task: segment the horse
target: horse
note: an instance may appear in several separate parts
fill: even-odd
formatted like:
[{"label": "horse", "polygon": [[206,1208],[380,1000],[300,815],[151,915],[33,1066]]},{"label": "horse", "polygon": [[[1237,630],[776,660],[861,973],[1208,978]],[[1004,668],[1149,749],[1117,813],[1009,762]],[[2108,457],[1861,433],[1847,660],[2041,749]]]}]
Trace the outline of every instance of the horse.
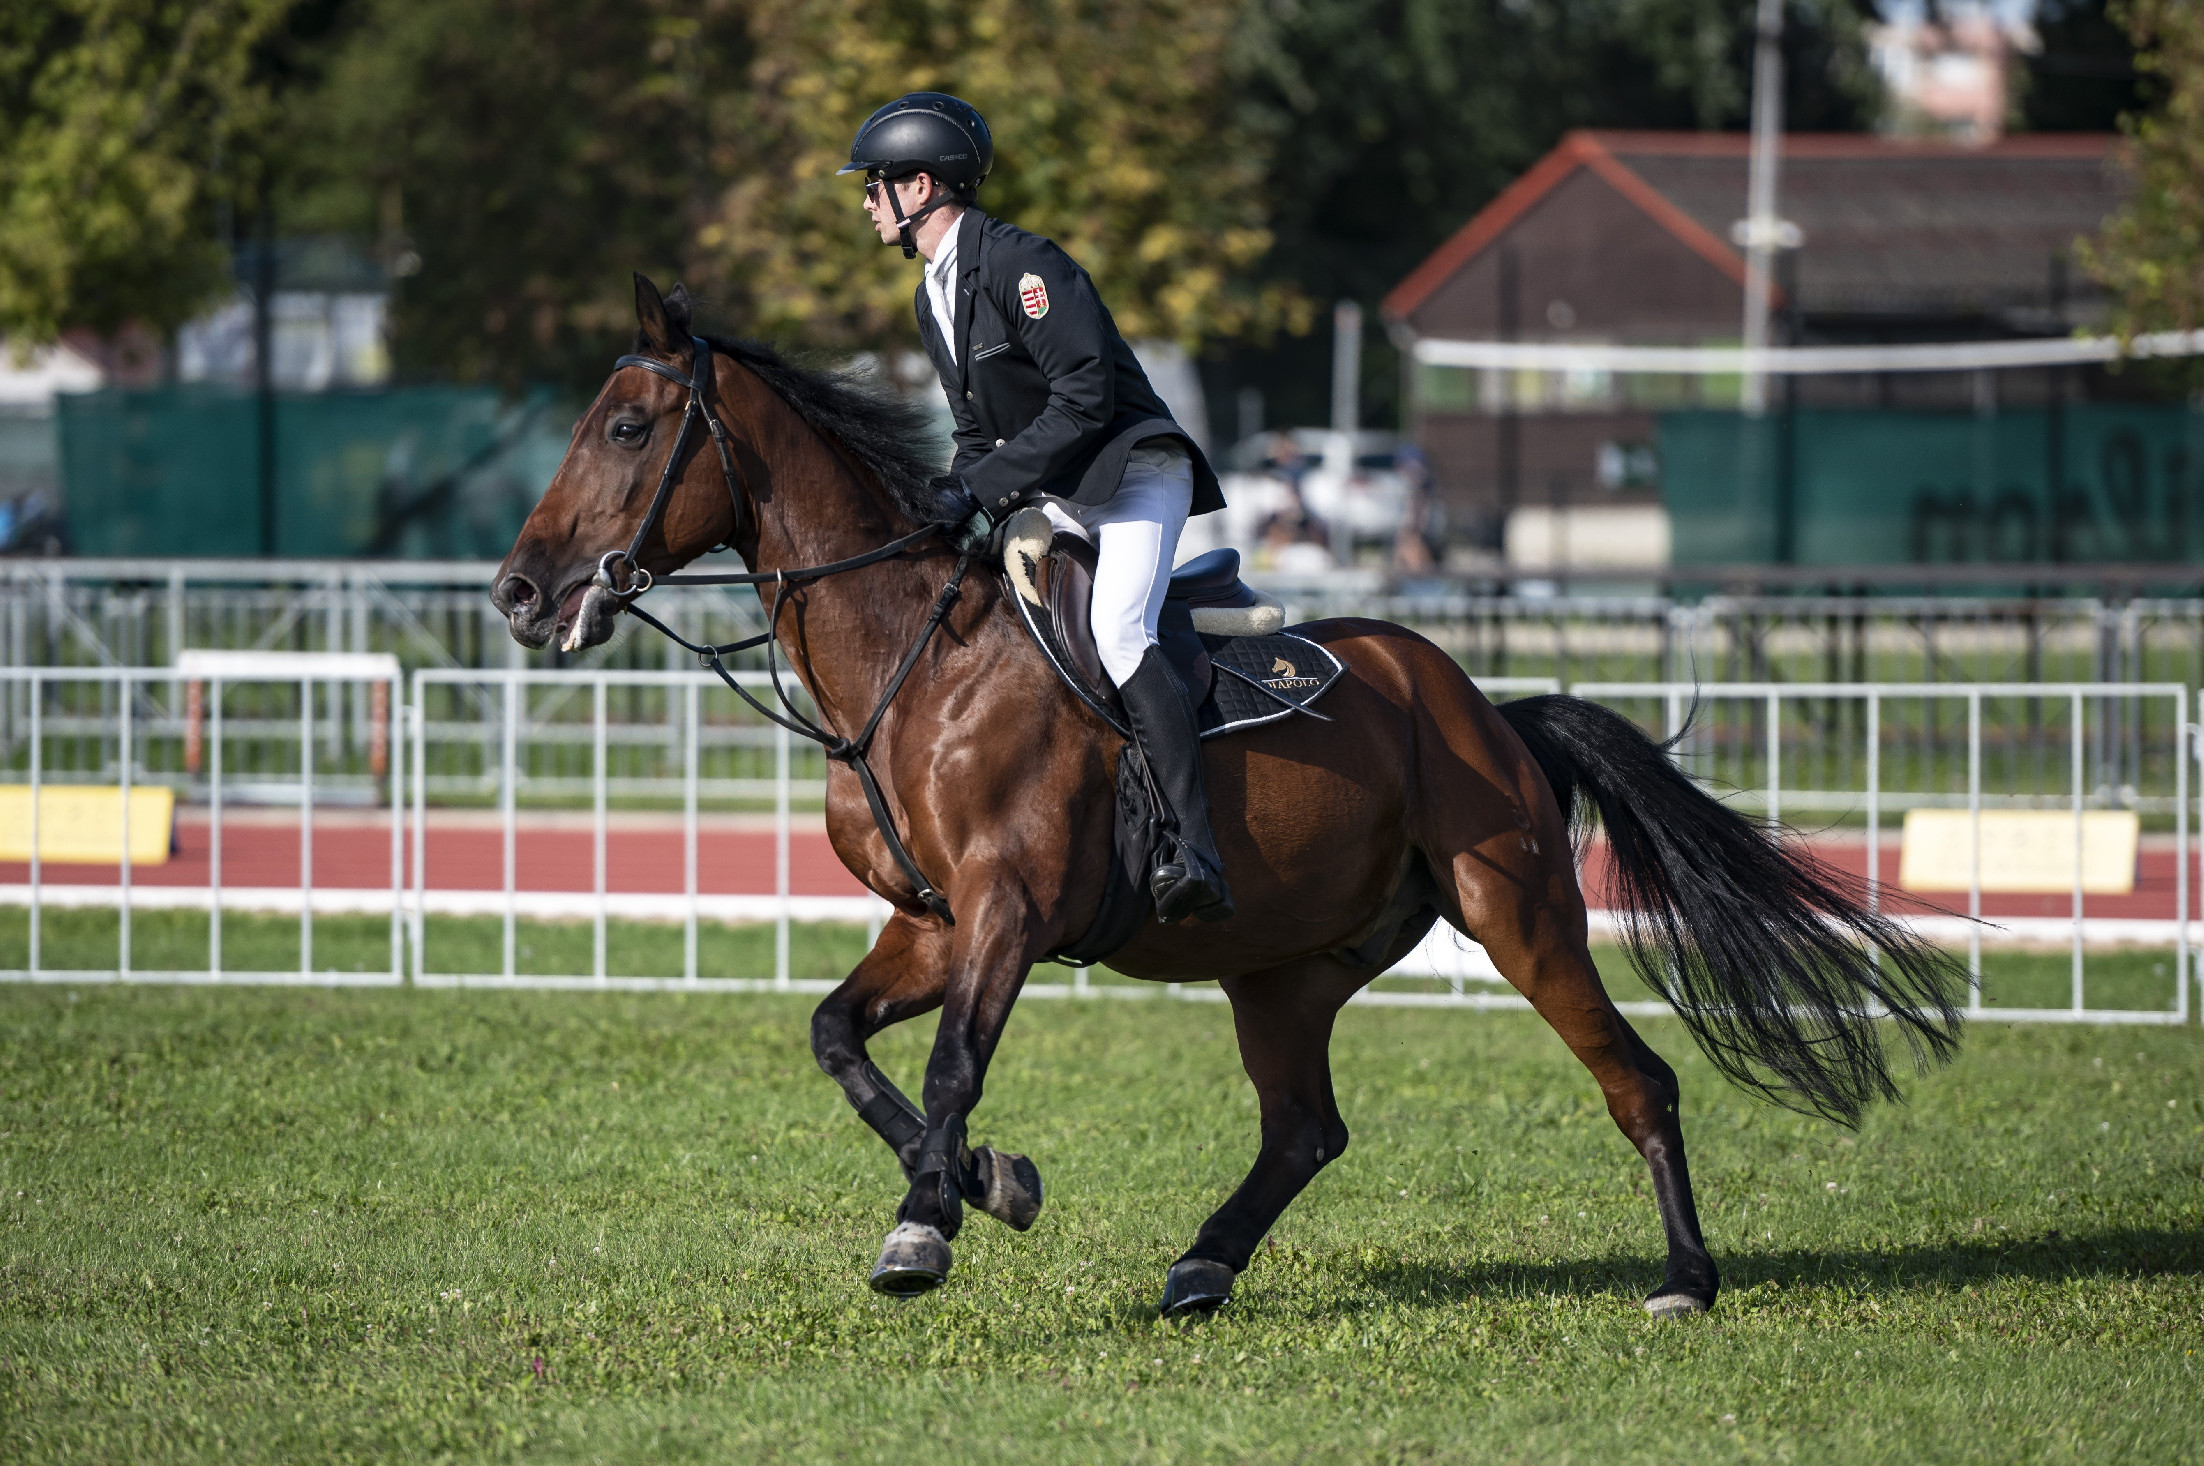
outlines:
[{"label": "horse", "polygon": [[[1632,721],[1595,703],[1560,695],[1491,703],[1450,655],[1409,628],[1346,617],[1294,628],[1344,664],[1319,718],[1291,717],[1204,744],[1206,783],[1237,912],[1217,923],[1146,924],[1106,965],[1140,981],[1219,983],[1260,1105],[1259,1142],[1248,1174],[1164,1276],[1163,1314],[1199,1313],[1223,1304],[1284,1208],[1350,1144],[1329,1071],[1329,1038],[1343,1004],[1411,951],[1438,920],[1473,940],[1591,1073],[1613,1121],[1647,1164],[1667,1247],[1662,1279],[1643,1302],[1659,1318],[1713,1307],[1720,1280],[1692,1199],[1676,1073],[1617,1011],[1593,962],[1579,866],[1594,816],[1607,842],[1623,942],[1635,967],[1729,1080],[1778,1102],[1849,1126],[1872,1100],[1897,1097],[1884,1032],[1904,1040],[1918,1068],[1950,1057],[1959,1039],[1959,976],[1951,959],[1872,907],[1863,884],[1818,863],[1798,838],[1747,818],[1707,793]],[[965,1203],[1022,1230],[1041,1210],[1042,1180],[1028,1158],[967,1140],[1007,1018],[1033,965],[1088,930],[1109,881],[1120,735],[1068,689],[1022,626],[1004,585],[931,530],[960,516],[928,453],[925,414],[847,374],[796,364],[756,342],[691,336],[691,300],[638,276],[635,343],[575,425],[568,451],[499,569],[490,596],[522,645],[576,651],[605,641],[643,588],[723,545],[746,561],[770,619],[768,648],[802,681],[830,747],[824,811],[830,844],[851,873],[895,908],[869,951],[812,1015],[814,1058],[894,1154],[907,1182],[871,1282],[884,1293],[920,1293],[947,1280]],[[872,1061],[866,1044],[885,1027],[941,1010],[916,1105]]]}]

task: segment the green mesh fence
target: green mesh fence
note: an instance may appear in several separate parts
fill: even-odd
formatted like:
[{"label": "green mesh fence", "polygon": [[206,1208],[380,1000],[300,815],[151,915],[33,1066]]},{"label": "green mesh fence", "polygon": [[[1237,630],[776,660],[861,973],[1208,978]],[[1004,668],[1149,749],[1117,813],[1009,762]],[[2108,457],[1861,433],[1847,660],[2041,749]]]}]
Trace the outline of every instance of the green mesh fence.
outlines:
[{"label": "green mesh fence", "polygon": [[236,556],[337,557],[370,554],[416,558],[498,558],[509,547],[529,509],[548,483],[566,446],[566,434],[545,393],[514,404],[488,388],[430,387],[371,392],[279,395],[274,402],[275,514],[270,527],[262,509],[259,405],[252,394],[212,387],[182,386],[64,396],[57,402],[63,500],[72,547],[81,555],[232,557]]},{"label": "green mesh fence", "polygon": [[1807,409],[1750,419],[1733,412],[1675,411],[1659,416],[1662,492],[1672,516],[1676,562],[1841,564],[1988,562],[2204,562],[2204,413],[2180,404],[2075,404],[2060,411],[1945,412]]}]

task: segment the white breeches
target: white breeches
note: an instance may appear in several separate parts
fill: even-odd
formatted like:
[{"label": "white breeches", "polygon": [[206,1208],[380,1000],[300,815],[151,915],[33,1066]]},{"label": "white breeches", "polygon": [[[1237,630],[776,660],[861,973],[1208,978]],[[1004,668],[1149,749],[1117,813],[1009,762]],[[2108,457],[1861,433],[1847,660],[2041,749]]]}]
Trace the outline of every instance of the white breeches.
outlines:
[{"label": "white breeches", "polygon": [[1121,685],[1133,674],[1148,647],[1157,643],[1157,626],[1177,548],[1191,506],[1192,463],[1183,446],[1171,441],[1139,446],[1130,455],[1118,491],[1104,504],[1089,506],[1047,497],[1039,504],[1057,530],[1079,536],[1096,546],[1098,562],[1094,581],[1090,623],[1100,658],[1112,681]]}]

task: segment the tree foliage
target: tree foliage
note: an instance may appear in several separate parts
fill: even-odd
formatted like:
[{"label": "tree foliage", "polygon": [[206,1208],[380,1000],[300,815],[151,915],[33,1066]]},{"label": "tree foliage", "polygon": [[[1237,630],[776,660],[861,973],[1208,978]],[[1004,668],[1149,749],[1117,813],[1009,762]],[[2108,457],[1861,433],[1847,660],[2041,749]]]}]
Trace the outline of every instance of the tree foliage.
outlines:
[{"label": "tree foliage", "polygon": [[1260,142],[1237,114],[1227,65],[1240,11],[1217,0],[762,0],[751,13],[758,61],[753,73],[753,165],[734,181],[701,238],[744,294],[752,327],[840,346],[916,342],[910,305],[915,273],[869,231],[855,180],[836,177],[857,127],[875,107],[910,89],[946,90],[973,102],[989,119],[997,141],[996,169],[981,193],[985,208],[1060,243],[1092,273],[1127,334],[1196,341],[1302,322],[1298,298],[1286,285],[1245,285],[1270,243]]},{"label": "tree foliage", "polygon": [[696,279],[713,265],[695,242],[724,182],[754,162],[741,143],[749,42],[737,0],[360,0],[330,43],[326,77],[292,109],[288,227],[373,231],[400,272],[393,313],[393,348],[401,370],[509,382],[549,378],[593,384],[633,325],[631,270]]},{"label": "tree foliage", "polygon": [[2163,93],[2158,109],[2129,119],[2136,190],[2127,207],[2110,219],[2096,241],[2083,243],[2083,259],[2115,295],[2120,329],[2130,333],[2166,329],[2194,330],[2204,325],[2204,10],[2188,0],[2131,0],[2121,10],[2139,49],[2138,66]]},{"label": "tree foliage", "polygon": [[50,339],[65,326],[85,325],[108,333],[133,320],[159,331],[189,318],[225,287],[228,267],[217,215],[222,204],[250,203],[259,180],[251,149],[273,111],[268,80],[256,54],[279,30],[290,0],[20,0],[0,7],[0,330],[26,343]]},{"label": "tree foliage", "polygon": [[[218,206],[269,198],[282,231],[364,234],[398,267],[393,347],[403,370],[466,378],[595,380],[629,323],[629,270],[686,278],[719,323],[836,350],[912,344],[912,268],[869,233],[854,180],[834,177],[856,125],[880,102],[915,87],[964,94],[995,122],[999,161],[982,203],[1018,224],[1058,239],[1093,272],[1126,331],[1214,349],[1302,330],[1337,295],[1370,302],[1572,126],[1735,127],[1749,106],[1750,4],[1698,0],[41,0],[0,10],[0,328],[39,337],[65,325],[177,324],[224,287],[227,238]],[[1863,0],[1792,0],[1788,39],[1792,126],[1856,127],[1868,117],[1856,38]]]}]

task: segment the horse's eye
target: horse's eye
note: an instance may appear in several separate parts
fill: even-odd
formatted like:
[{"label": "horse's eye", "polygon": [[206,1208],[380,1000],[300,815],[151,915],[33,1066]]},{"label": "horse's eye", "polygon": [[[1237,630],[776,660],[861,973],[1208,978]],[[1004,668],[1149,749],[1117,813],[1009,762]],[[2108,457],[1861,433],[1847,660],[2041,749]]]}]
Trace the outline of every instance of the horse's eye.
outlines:
[{"label": "horse's eye", "polygon": [[632,421],[622,421],[614,424],[611,429],[611,435],[615,441],[623,443],[635,442],[643,435],[643,425]]}]

